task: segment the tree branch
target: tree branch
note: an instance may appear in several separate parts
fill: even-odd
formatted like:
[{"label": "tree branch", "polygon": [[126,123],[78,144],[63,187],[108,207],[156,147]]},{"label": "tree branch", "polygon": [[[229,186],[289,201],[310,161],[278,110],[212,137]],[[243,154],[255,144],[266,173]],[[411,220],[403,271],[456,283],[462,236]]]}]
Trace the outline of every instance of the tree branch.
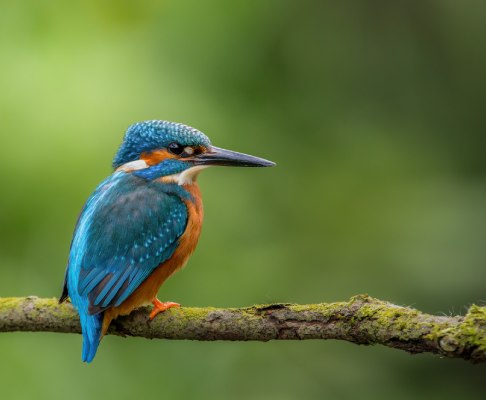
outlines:
[{"label": "tree branch", "polygon": [[[477,363],[486,361],[486,307],[472,305],[465,316],[434,316],[406,307],[399,306],[364,295],[352,297],[348,302],[327,303],[307,305],[282,304],[260,305],[245,308],[231,309],[209,308],[189,308],[171,309],[157,316],[153,321],[148,320],[149,307],[142,307],[129,315],[113,321],[108,333],[123,336],[138,336],[148,338],[203,340],[261,341],[276,340],[335,339],[366,345],[379,344],[413,353],[429,352],[452,358],[460,358]],[[70,303],[58,304],[56,299],[45,299],[34,297],[20,298],[0,298],[0,333],[17,331],[77,333],[81,332],[78,315]]]}]

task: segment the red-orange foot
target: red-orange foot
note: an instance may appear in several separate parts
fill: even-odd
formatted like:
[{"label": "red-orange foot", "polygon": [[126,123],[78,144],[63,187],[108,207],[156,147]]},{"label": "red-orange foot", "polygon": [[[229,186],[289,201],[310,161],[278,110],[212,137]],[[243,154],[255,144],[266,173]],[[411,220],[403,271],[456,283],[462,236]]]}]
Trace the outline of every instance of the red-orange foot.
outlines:
[{"label": "red-orange foot", "polygon": [[173,302],[162,302],[156,298],[151,302],[154,306],[154,307],[149,317],[152,321],[155,317],[157,315],[161,312],[173,307],[180,307],[180,304]]}]

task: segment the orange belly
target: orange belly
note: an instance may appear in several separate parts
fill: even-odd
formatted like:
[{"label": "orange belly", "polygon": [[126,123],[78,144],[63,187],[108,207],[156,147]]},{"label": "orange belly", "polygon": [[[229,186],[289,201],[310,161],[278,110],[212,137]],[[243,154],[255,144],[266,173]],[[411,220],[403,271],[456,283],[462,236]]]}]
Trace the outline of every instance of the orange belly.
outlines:
[{"label": "orange belly", "polygon": [[120,315],[127,315],[136,308],[149,303],[156,297],[160,287],[168,277],[184,266],[195,249],[200,235],[203,218],[203,210],[200,191],[196,181],[192,184],[183,186],[192,195],[193,199],[184,201],[188,209],[188,220],[186,230],[179,240],[179,245],[170,259],[159,265],[149,277],[118,307],[112,307],[104,311],[102,335],[105,334],[112,320]]}]

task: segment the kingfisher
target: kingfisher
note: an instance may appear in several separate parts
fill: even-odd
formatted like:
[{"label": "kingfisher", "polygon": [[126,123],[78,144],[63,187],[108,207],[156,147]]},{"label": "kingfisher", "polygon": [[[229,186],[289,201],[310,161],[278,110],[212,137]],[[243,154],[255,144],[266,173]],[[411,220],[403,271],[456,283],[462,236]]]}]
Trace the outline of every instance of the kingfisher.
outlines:
[{"label": "kingfisher", "polygon": [[159,313],[180,304],[173,302],[161,302],[157,297],[158,290],[167,278],[184,266],[195,249],[200,235],[203,219],[203,207],[197,178],[200,171],[210,166],[265,167],[275,166],[273,162],[249,155],[219,148],[212,145],[208,137],[200,131],[184,124],[166,121],[154,120],[136,123],[128,128],[113,161],[114,172],[99,185],[87,200],[78,219],[72,239],[60,303],[70,298],[80,317],[83,339],[82,360],[89,363],[95,357],[100,341],[105,334],[112,320],[145,304],[153,303],[150,321]]}]

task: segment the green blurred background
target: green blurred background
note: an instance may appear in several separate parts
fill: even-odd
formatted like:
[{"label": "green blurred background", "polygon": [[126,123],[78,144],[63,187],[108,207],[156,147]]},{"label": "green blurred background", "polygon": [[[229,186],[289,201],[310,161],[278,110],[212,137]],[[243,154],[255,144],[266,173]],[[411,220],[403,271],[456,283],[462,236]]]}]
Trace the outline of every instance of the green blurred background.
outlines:
[{"label": "green blurred background", "polygon": [[[261,1],[92,1],[79,2],[46,1],[0,2],[0,296],[59,296],[72,232],[80,208],[95,186],[111,172],[110,163],[128,124],[145,119],[164,119],[188,123],[207,133],[216,145],[276,160],[278,168],[259,170],[214,168],[199,178],[205,200],[206,220],[199,246],[186,269],[164,284],[159,297],[189,306],[239,306],[280,301],[304,303],[343,300],[360,292],[436,314],[464,313],[468,304],[485,304],[486,218],[486,111],[486,2],[476,1]],[[0,335],[0,394],[1,398],[74,399],[98,398],[335,399],[483,398],[486,367],[425,355],[412,356],[395,350],[328,341],[252,343],[152,341],[134,338],[105,337],[93,365],[81,364],[81,337],[77,335],[16,333]]]}]

